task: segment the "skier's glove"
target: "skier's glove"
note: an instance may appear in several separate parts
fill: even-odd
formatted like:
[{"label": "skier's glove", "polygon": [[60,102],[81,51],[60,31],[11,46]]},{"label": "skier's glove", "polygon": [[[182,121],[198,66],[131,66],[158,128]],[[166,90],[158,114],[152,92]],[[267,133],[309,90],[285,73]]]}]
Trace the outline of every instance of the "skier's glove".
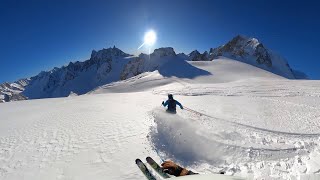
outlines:
[{"label": "skier's glove", "polygon": [[164,105],[164,101],[162,101],[162,105]]},{"label": "skier's glove", "polygon": [[173,162],[171,161],[165,161],[165,162],[161,164],[161,165],[164,170],[164,172],[168,173],[168,174],[176,176],[180,176],[187,175],[188,172],[189,171],[179,166]]}]

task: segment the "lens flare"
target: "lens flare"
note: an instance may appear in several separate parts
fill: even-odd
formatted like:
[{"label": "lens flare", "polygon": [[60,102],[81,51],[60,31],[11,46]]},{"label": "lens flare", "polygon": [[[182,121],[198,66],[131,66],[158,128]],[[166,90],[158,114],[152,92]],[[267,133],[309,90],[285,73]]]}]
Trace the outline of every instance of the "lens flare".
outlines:
[{"label": "lens flare", "polygon": [[144,37],[144,44],[149,45],[147,46],[152,46],[156,41],[156,33],[152,30],[151,30],[147,32]]},{"label": "lens flare", "polygon": [[151,45],[152,46],[153,45],[154,45],[157,39],[157,36],[155,32],[156,31],[150,30],[146,32],[144,36],[144,42],[140,45],[138,49],[142,48],[145,44],[146,45],[149,46],[149,50]]}]

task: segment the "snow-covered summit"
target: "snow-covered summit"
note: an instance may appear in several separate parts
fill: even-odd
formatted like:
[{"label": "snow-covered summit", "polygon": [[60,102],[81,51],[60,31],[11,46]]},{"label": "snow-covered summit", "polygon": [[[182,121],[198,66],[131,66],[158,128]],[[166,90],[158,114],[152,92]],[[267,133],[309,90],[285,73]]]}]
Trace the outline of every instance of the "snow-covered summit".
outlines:
[{"label": "snow-covered summit", "polygon": [[154,58],[159,58],[167,56],[176,56],[176,54],[173,48],[171,47],[165,47],[161,48],[155,49],[153,53],[152,52],[150,56]]},{"label": "snow-covered summit", "polygon": [[260,42],[255,38],[249,38],[244,36],[238,35],[230,41],[224,45],[220,46],[216,48],[211,48],[209,53],[210,59],[214,59],[220,56],[222,56],[241,61],[255,66],[266,70],[285,77],[291,79],[295,79],[294,73],[285,59],[268,49]]},{"label": "snow-covered summit", "polygon": [[263,69],[281,76],[291,79],[307,79],[307,76],[304,74],[292,69],[291,68],[288,63],[283,57],[268,49],[256,38],[250,38],[242,35],[238,35],[231,40],[225,44],[216,48],[212,48],[209,50],[209,54],[206,50],[203,54],[196,50],[192,51],[188,56],[189,56],[188,60],[193,61],[208,61],[216,59],[221,56],[243,62]]},{"label": "snow-covered summit", "polygon": [[265,65],[268,67],[272,67],[272,62],[271,57],[268,51],[264,46],[263,44],[259,42],[256,38],[246,38],[248,37],[238,35],[226,44],[217,48],[211,48],[210,51],[210,56],[214,58],[220,56],[229,56],[233,58],[246,59],[248,59],[248,56],[252,56],[255,57],[256,62],[260,64]]}]

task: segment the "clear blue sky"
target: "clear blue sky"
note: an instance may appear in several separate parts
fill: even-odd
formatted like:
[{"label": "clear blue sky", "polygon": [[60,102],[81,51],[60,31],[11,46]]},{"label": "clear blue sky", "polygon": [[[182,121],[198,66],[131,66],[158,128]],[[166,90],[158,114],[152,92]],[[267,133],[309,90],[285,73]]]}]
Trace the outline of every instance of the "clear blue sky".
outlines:
[{"label": "clear blue sky", "polygon": [[166,46],[174,47],[176,51],[188,53],[192,50],[197,49],[201,51],[224,44],[237,34],[258,38],[269,48],[284,56],[292,67],[307,73],[312,79],[320,79],[320,13],[319,9],[320,5],[316,0],[304,1],[252,0],[246,1],[232,0],[223,0],[219,1],[211,0],[174,0],[164,1],[130,0],[126,1],[96,0],[0,0],[0,60],[1,64],[0,77],[0,82],[16,80],[20,78],[34,76],[42,70],[48,70],[56,66],[61,66],[71,61],[89,59],[92,48],[97,50],[115,45],[126,52],[136,54],[139,46],[142,42],[144,32],[152,27],[157,33],[159,38],[154,48]]}]

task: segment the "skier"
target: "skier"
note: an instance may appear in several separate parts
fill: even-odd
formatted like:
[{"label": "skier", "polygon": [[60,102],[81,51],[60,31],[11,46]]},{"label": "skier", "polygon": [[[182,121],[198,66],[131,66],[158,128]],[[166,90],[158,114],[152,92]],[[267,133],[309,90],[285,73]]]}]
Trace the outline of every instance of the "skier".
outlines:
[{"label": "skier", "polygon": [[173,162],[174,161],[166,161],[161,164],[161,165],[165,172],[171,175],[177,176],[181,176],[190,175],[198,174],[199,173],[195,173],[191,171],[181,167]]},{"label": "skier", "polygon": [[173,99],[173,95],[172,94],[168,94],[168,99],[165,103],[163,100],[162,104],[164,107],[168,106],[167,110],[166,111],[170,113],[176,114],[176,105],[179,105],[182,110],[183,108],[183,107],[177,100]]}]

